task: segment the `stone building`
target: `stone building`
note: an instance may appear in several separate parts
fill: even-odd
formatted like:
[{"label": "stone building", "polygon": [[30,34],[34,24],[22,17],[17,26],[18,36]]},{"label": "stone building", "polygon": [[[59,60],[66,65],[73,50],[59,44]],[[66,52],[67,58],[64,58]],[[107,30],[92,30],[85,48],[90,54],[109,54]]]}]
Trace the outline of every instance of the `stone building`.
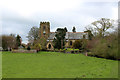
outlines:
[{"label": "stone building", "polygon": [[[43,38],[43,37],[46,38],[47,42],[46,48],[48,49],[46,50],[53,50],[54,49],[53,42],[53,41],[55,37],[55,32],[50,32],[50,23],[48,22],[40,22],[40,37]],[[65,47],[72,47],[72,46],[75,41],[75,40],[79,40],[85,38],[83,39],[88,39],[88,33],[86,32],[66,32],[65,41],[66,39]]]}]

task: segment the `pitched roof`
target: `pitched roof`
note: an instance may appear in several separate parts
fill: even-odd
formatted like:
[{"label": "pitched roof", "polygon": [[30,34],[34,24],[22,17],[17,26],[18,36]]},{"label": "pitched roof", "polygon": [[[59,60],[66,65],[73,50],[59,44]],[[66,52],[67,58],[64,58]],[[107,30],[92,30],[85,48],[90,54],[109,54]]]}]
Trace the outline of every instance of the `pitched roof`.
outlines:
[{"label": "pitched roof", "polygon": [[[87,32],[66,32],[66,34],[65,38],[68,39],[82,39],[83,37],[83,35],[85,35],[87,40],[88,35],[87,37]],[[48,40],[50,39],[54,39],[55,37],[55,32],[50,32],[50,34]]]},{"label": "pitched roof", "polygon": [[55,32],[50,32],[48,39],[54,39],[55,37]]}]

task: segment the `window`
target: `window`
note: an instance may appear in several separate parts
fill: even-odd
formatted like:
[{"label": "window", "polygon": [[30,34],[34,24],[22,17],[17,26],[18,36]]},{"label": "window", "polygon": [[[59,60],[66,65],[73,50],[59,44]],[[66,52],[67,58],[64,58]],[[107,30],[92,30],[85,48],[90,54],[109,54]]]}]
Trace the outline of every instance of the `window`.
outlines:
[{"label": "window", "polygon": [[45,31],[46,27],[44,25],[43,28],[43,34],[45,35],[46,32]]},{"label": "window", "polygon": [[72,41],[70,41],[70,45],[72,46]]},{"label": "window", "polygon": [[44,27],[43,25],[43,32],[46,28],[45,25]]}]

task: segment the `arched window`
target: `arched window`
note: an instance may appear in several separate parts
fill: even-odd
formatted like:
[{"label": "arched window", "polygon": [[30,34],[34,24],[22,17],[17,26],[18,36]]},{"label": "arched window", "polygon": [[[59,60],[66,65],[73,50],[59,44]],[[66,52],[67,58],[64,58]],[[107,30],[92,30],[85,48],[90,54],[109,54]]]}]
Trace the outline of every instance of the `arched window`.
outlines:
[{"label": "arched window", "polygon": [[44,25],[43,27],[43,31],[44,31],[46,27]]},{"label": "arched window", "polygon": [[50,45],[49,43],[48,48],[51,49],[51,44]]},{"label": "arched window", "polygon": [[72,41],[70,41],[70,45],[72,45]]},{"label": "arched window", "polygon": [[45,31],[46,27],[44,25],[43,28],[43,34],[45,35],[46,32]]}]

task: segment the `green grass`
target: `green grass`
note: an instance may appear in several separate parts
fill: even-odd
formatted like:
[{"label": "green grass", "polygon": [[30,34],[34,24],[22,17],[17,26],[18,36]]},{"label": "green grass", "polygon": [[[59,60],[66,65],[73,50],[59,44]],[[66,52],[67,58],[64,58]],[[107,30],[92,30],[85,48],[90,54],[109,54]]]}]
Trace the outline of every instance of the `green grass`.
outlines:
[{"label": "green grass", "polygon": [[118,76],[118,61],[109,60],[98,58],[85,56],[81,54],[68,54],[53,52],[48,52],[30,53],[19,53],[3,52],[2,55],[2,77],[5,78],[117,78]]}]

